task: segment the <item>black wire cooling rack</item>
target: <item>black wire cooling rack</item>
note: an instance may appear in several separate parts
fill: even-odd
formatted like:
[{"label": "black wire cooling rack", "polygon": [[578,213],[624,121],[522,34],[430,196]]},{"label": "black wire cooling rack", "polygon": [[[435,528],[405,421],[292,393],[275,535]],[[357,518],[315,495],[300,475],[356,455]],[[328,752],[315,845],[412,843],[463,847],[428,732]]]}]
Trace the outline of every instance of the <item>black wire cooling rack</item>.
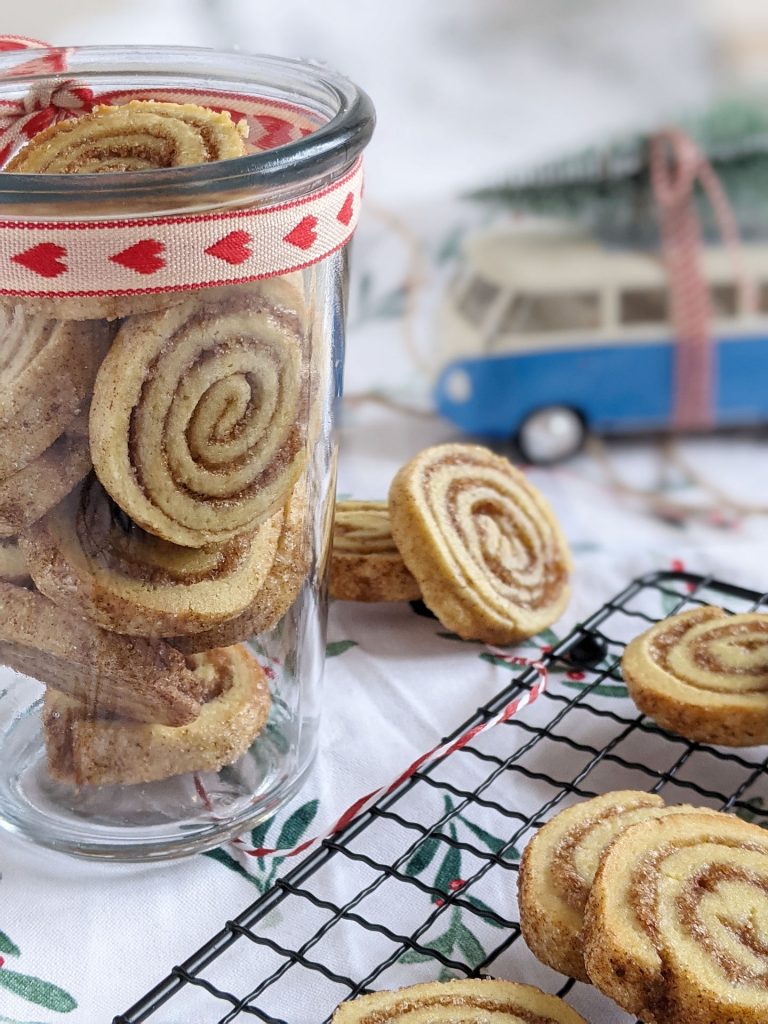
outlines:
[{"label": "black wire cooling rack", "polygon": [[[549,690],[516,719],[480,735],[464,748],[425,767],[291,870],[113,1024],[220,1024],[249,1019],[276,1024],[306,1024],[281,1016],[297,992],[306,992],[307,1022],[329,1021],[338,1003],[368,990],[453,976],[491,975],[528,981],[564,995],[579,1009],[580,987],[535,962],[520,936],[515,895],[520,852],[536,828],[563,806],[616,788],[662,790],[669,803],[688,802],[727,809],[768,827],[768,787],[765,748],[724,751],[667,734],[641,715],[624,695],[619,662],[625,643],[656,620],[696,605],[714,604],[736,613],[768,606],[768,596],[690,573],[662,572],[637,579],[545,655],[551,673]],[[489,718],[536,680],[530,667],[515,675],[507,688],[455,731],[453,738]],[[482,808],[482,829],[472,818]]]}]

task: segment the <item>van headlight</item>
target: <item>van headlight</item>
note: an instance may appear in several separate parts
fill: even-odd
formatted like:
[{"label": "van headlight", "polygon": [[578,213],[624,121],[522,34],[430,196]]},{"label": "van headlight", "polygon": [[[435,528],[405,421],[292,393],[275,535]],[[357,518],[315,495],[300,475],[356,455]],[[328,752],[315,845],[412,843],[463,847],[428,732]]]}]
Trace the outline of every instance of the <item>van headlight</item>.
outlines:
[{"label": "van headlight", "polygon": [[469,375],[464,369],[454,369],[448,373],[444,381],[444,389],[445,393],[450,400],[457,404],[462,404],[468,401],[472,393],[472,383]]}]

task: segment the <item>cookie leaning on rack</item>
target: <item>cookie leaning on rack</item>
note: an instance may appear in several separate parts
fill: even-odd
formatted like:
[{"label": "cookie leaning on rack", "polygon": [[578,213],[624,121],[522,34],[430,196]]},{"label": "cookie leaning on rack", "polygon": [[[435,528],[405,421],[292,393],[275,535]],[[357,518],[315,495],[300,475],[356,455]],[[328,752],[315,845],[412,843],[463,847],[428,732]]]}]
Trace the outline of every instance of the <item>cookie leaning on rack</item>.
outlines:
[{"label": "cookie leaning on rack", "polygon": [[630,695],[640,709],[664,728],[693,740],[729,746],[746,746],[768,742],[768,614],[759,612],[729,615],[721,609],[707,606],[694,609],[664,620],[634,639],[627,647],[622,659],[622,670]]},{"label": "cookie leaning on rack", "polygon": [[525,850],[518,875],[520,922],[523,938],[537,958],[554,969],[584,982],[590,981],[583,959],[583,940],[584,914],[592,884],[601,859],[611,842],[627,828],[639,822],[674,814],[693,812],[701,814],[704,810],[685,805],[668,807],[659,795],[636,791],[617,791],[578,803],[562,811],[540,828]]},{"label": "cookie leaning on rack", "polygon": [[603,856],[587,904],[585,930],[585,961],[591,981],[624,1009],[651,1024],[764,1024],[768,1017],[768,945],[765,940],[768,917],[768,834],[761,828],[728,814],[673,814],[631,826],[618,837]]}]

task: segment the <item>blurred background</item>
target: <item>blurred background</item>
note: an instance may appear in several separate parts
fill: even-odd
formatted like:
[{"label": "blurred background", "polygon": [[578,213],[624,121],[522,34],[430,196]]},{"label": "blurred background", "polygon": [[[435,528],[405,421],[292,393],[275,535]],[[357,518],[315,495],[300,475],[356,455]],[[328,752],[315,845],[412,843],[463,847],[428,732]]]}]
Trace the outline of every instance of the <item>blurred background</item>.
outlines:
[{"label": "blurred background", "polygon": [[321,3],[290,0],[29,0],[4,4],[3,31],[37,37],[54,43],[191,44],[324,59],[356,80],[375,97],[380,125],[368,158],[369,194],[388,200],[407,193],[415,198],[453,193],[496,182],[515,169],[606,136],[648,126],[709,102],[718,92],[762,83],[768,76],[768,6],[761,0],[524,0],[442,0],[438,3],[409,0],[325,0]]},{"label": "blurred background", "polygon": [[[744,240],[768,236],[768,5],[762,0],[425,0],[322,0],[67,0],[26,0],[4,7],[3,30],[62,44],[175,44],[233,48],[323,60],[350,76],[372,94],[379,124],[366,156],[366,205],[354,245],[340,490],[363,497],[381,497],[396,466],[421,445],[472,433],[463,425],[435,417],[435,380],[451,349],[459,346],[458,317],[482,319],[483,287],[468,285],[467,308],[454,310],[447,329],[440,313],[466,272],[467,250],[479,233],[514,226],[533,213],[569,220],[610,245],[646,245],[655,261],[660,253],[647,162],[647,134],[667,124],[692,123],[734,206]],[[569,465],[568,497],[584,485],[585,513],[573,527],[594,541],[590,510],[596,499],[614,497],[638,515],[635,529],[684,520],[703,541],[713,525],[738,526],[746,515],[768,508],[768,475],[752,468],[764,449],[767,416],[759,415],[746,441],[719,433],[683,439],[686,469],[655,443],[630,437],[584,453]],[[717,240],[708,205],[697,198],[707,240]],[[552,472],[540,481],[550,494],[566,480]],[[765,310],[768,316],[768,252],[765,248]],[[545,257],[541,279],[552,286],[553,276]],[[606,157],[618,139],[618,159]],[[651,530],[648,543],[666,544]]]}]

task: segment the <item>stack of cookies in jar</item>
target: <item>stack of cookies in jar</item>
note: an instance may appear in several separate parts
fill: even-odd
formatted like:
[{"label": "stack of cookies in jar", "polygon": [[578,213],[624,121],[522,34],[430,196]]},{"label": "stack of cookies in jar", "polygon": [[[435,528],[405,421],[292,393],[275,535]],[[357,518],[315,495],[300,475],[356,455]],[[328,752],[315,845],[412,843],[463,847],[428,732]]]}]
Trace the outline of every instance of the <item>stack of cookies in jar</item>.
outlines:
[{"label": "stack of cookies in jar", "polygon": [[[306,311],[297,274],[242,285],[121,295],[3,298],[0,314],[0,663],[45,683],[43,718],[49,772],[54,778],[77,785],[144,783],[191,771],[217,770],[241,757],[264,727],[271,704],[265,673],[243,642],[275,626],[295,601],[311,565],[306,476],[310,365]],[[208,162],[245,153],[244,131],[228,115],[191,104],[134,101],[53,125],[26,143],[4,170],[13,173],[111,173]]]}]

